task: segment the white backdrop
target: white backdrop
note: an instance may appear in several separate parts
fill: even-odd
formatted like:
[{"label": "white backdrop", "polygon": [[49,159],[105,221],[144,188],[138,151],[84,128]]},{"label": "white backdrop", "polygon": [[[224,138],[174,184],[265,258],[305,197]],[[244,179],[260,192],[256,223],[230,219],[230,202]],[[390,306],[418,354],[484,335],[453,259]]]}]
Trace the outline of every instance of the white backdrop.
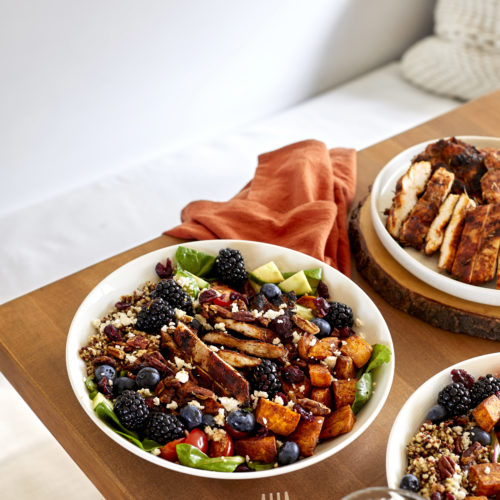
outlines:
[{"label": "white backdrop", "polygon": [[0,0],[0,216],[17,210],[115,172],[274,113],[396,58],[413,42],[431,31],[433,0],[318,0],[307,2],[297,0],[237,2],[218,0],[150,0],[143,2],[116,0],[79,2],[64,0]]}]

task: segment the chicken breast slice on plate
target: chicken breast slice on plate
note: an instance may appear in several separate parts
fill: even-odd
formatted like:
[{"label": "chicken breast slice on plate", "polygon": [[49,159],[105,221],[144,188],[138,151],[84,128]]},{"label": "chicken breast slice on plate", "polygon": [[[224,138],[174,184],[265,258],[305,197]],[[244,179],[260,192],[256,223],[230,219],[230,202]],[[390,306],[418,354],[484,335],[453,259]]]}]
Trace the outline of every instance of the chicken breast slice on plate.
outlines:
[{"label": "chicken breast slice on plate", "polygon": [[445,229],[452,216],[456,204],[460,196],[457,194],[449,194],[445,200],[440,206],[438,214],[432,223],[426,237],[426,244],[424,249],[425,255],[431,255],[439,249],[443,241]]}]

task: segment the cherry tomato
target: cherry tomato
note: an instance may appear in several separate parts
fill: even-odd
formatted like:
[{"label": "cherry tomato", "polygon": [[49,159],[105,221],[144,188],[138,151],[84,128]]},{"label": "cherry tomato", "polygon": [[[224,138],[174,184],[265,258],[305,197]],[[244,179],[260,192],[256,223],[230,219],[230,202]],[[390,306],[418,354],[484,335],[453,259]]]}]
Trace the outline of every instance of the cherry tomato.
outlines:
[{"label": "cherry tomato", "polygon": [[229,435],[233,438],[238,440],[239,439],[243,439],[249,436],[251,434],[250,433],[242,431],[237,430],[230,426],[231,425],[225,424],[224,428]]},{"label": "cherry tomato", "polygon": [[196,447],[202,451],[203,453],[207,453],[208,449],[208,439],[206,434],[202,430],[195,428],[188,435],[184,440],[184,443],[189,444]]},{"label": "cherry tomato", "polygon": [[220,440],[214,441],[211,440],[209,446],[209,456],[213,458],[227,456],[225,457],[233,456],[234,452],[233,439],[225,432],[223,437],[222,435]]},{"label": "cherry tomato", "polygon": [[164,445],[160,450],[160,456],[165,459],[172,462],[177,462],[178,458],[176,450],[176,445],[185,442],[185,438],[181,438],[170,442]]},{"label": "cherry tomato", "polygon": [[216,297],[212,302],[214,303],[212,304],[221,305],[219,306],[227,307],[231,306],[231,301],[226,301]]}]

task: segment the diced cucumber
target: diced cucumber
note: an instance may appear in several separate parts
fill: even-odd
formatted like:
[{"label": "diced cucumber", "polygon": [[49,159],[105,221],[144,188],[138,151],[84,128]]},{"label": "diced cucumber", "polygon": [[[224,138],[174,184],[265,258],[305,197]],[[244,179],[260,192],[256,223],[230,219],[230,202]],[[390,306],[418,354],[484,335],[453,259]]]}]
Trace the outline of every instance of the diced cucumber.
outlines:
[{"label": "diced cucumber", "polygon": [[183,269],[178,268],[178,269],[174,277],[174,280],[192,297],[196,299],[201,289],[208,287],[209,283],[195,275]]},{"label": "diced cucumber", "polygon": [[93,399],[91,405],[92,405],[92,409],[95,410],[96,406],[100,403],[104,403],[109,409],[113,410],[113,404],[110,400],[106,399],[104,395],[102,393],[98,392],[96,396]]},{"label": "diced cucumber", "polygon": [[302,295],[312,293],[312,289],[306,276],[304,271],[299,271],[287,279],[283,281],[278,285],[280,289],[284,292],[289,292],[294,291],[298,295]]},{"label": "diced cucumber", "polygon": [[250,278],[249,277],[249,282],[251,286],[255,292],[255,293],[259,293],[262,286],[262,285],[255,282]]},{"label": "diced cucumber", "polygon": [[250,272],[249,277],[251,280],[260,285],[267,283],[280,283],[285,279],[280,271],[274,261],[270,261],[254,270],[255,271]]},{"label": "diced cucumber", "polygon": [[[304,273],[308,280],[313,292],[314,293],[320,280],[322,279],[322,268],[311,268],[313,269],[304,270]],[[283,275],[284,279],[287,279],[297,273],[295,272],[284,272]]]},{"label": "diced cucumber", "polygon": [[314,316],[312,312],[312,309],[302,306],[298,304],[295,304],[295,310],[296,314],[307,320],[311,320]]}]

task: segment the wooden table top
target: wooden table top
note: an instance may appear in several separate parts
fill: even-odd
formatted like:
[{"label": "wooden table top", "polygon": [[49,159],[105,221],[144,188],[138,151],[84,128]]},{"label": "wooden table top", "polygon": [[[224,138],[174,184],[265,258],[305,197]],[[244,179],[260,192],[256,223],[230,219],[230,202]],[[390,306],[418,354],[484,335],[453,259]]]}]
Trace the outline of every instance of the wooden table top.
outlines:
[{"label": "wooden table top", "polygon": [[[192,476],[176,473],[149,463],[124,450],[100,431],[89,419],[75,398],[66,375],[65,344],[69,325],[78,306],[93,287],[113,270],[126,262],[143,254],[179,242],[169,237],[161,236],[153,240],[5,304],[0,307],[0,369],[51,432],[106,498],[159,498],[182,499],[187,498],[220,499],[235,496],[240,499],[260,499],[263,492],[288,491],[292,500],[310,497],[317,499],[340,499],[343,495],[368,485],[385,485],[385,447],[392,423],[404,402],[418,386],[435,373],[452,364],[468,358],[497,351],[497,343],[437,329],[391,307],[373,291],[354,269],[352,277],[368,294],[382,312],[393,337],[396,360],[396,373],[388,400],[373,424],[358,440],[338,454],[304,470],[264,480],[246,481],[199,479]],[[500,136],[500,91],[461,106],[453,111],[359,152],[358,159],[358,185],[355,204],[366,194],[377,173],[389,159],[404,149],[426,140],[454,135],[477,135]]]}]

